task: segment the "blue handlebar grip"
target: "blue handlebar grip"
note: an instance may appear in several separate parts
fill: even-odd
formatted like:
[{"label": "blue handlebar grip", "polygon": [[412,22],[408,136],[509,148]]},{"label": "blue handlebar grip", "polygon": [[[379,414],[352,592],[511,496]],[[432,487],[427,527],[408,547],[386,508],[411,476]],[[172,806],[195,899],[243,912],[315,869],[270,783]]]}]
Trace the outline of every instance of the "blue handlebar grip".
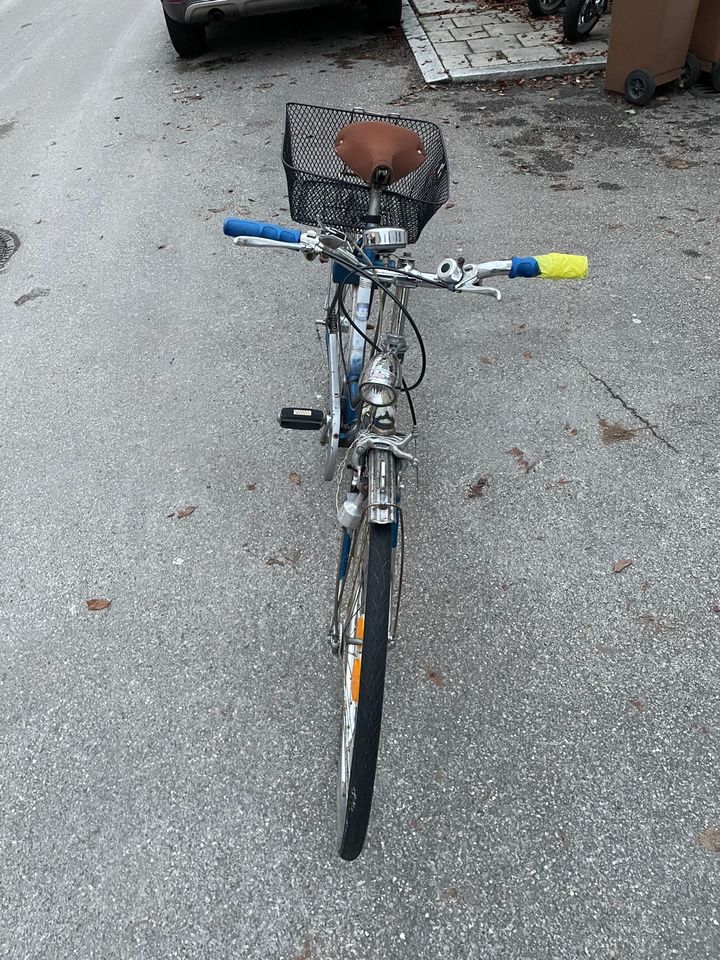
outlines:
[{"label": "blue handlebar grip", "polygon": [[281,227],[274,224],[257,221],[232,218],[226,218],[223,227],[224,234],[231,237],[254,237],[289,243],[298,243],[301,238],[301,231]]},{"label": "blue handlebar grip", "polygon": [[512,257],[512,266],[508,276],[512,279],[519,277],[524,278],[533,278],[540,275],[540,265],[535,257],[526,257],[524,258]]}]

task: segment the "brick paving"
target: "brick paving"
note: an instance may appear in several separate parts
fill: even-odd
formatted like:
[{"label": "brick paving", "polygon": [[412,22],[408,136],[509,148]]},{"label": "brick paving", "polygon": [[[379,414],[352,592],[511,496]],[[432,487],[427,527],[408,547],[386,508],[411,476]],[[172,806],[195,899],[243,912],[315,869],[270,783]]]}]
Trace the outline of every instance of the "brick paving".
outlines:
[{"label": "brick paving", "polygon": [[476,0],[409,0],[410,7],[405,10],[404,25],[408,39],[427,82],[443,80],[480,80],[586,72],[603,66],[606,58],[609,23],[609,16],[605,17],[585,42],[571,46],[562,42],[562,26],[560,17],[536,19],[523,11],[511,12],[499,2],[496,10],[479,9]]}]

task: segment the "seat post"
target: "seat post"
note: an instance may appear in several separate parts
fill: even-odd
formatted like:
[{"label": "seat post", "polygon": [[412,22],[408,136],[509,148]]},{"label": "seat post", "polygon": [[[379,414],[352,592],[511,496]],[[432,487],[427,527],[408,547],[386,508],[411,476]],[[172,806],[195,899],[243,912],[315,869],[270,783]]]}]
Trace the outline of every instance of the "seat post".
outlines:
[{"label": "seat post", "polygon": [[371,185],[368,209],[366,217],[366,227],[370,228],[374,226],[379,226],[381,218],[381,206],[382,188],[375,185]]}]

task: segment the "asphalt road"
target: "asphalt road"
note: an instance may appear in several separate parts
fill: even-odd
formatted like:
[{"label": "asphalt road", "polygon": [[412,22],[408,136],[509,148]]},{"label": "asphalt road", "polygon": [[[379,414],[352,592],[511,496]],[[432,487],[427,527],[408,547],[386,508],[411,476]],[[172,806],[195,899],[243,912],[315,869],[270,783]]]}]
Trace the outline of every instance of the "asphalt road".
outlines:
[{"label": "asphalt road", "polygon": [[[208,56],[188,65],[174,59],[157,4],[0,0],[0,224],[22,242],[0,277],[0,797],[0,956],[5,960],[346,960],[350,958],[715,960],[720,952],[719,635],[718,495],[719,101],[673,94],[636,114],[595,87],[544,83],[523,88],[425,90],[401,41],[364,35],[360,12],[304,16],[214,33]],[[332,489],[320,480],[320,454],[311,438],[279,432],[274,414],[285,403],[313,402],[324,381],[313,323],[324,282],[321,269],[292,256],[237,251],[220,233],[224,212],[287,219],[279,151],[286,100],[364,106],[436,119],[446,131],[455,202],[428,226],[416,254],[428,267],[459,250],[476,259],[567,249],[590,254],[593,277],[584,284],[509,283],[502,305],[423,294],[414,300],[429,352],[429,373],[416,401],[422,424],[420,490],[407,489],[408,577],[402,636],[392,651],[377,798],[366,853],[348,866],[334,854],[334,776],[338,722],[336,666],[324,643],[336,545]],[[87,611],[89,597],[113,601],[104,611]],[[479,477],[488,478],[482,497],[467,496]]]}]

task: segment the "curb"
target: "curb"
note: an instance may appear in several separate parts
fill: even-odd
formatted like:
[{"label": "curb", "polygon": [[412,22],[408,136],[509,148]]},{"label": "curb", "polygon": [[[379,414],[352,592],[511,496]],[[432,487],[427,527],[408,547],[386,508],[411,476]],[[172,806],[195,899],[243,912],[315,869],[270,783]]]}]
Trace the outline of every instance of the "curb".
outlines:
[{"label": "curb", "polygon": [[419,68],[426,83],[447,82],[450,78],[442,64],[408,0],[403,0],[402,11],[402,28]]},{"label": "curb", "polygon": [[552,61],[541,61],[529,62],[522,65],[509,63],[481,69],[469,67],[450,71],[450,80],[459,82],[505,80],[582,74],[605,68],[606,64],[606,57],[591,57],[576,63],[560,63]]}]

